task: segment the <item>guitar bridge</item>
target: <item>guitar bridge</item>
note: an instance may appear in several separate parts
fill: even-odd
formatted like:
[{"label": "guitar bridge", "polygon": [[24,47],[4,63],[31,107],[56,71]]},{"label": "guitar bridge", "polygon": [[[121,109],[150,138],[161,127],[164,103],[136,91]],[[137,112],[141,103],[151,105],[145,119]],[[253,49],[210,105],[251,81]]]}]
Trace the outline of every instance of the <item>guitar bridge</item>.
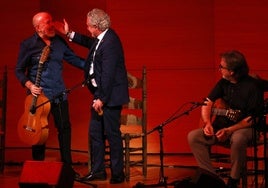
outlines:
[{"label": "guitar bridge", "polygon": [[24,125],[23,128],[28,131],[33,132],[37,132],[35,130],[30,127],[26,125]]}]

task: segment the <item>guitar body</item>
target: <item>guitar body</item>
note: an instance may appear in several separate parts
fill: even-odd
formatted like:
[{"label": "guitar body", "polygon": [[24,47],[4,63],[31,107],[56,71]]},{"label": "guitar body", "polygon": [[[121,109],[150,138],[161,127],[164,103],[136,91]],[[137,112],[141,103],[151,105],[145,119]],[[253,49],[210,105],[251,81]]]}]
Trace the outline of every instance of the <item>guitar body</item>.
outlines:
[{"label": "guitar body", "polygon": [[[227,109],[229,108],[223,99],[219,98],[221,99],[217,99],[214,103],[212,108],[215,109],[219,109],[217,110],[223,109],[221,110]],[[212,112],[211,119],[212,123],[215,124],[215,120],[218,119],[220,119],[223,120],[227,118],[223,115],[221,115],[221,116]]]},{"label": "guitar body", "polygon": [[34,100],[34,96],[32,95],[28,95],[25,100],[25,110],[23,114],[19,120],[17,129],[18,133],[20,139],[27,144],[32,145],[40,145],[45,143],[48,137],[49,130],[48,127],[48,115],[50,111],[50,102],[46,103],[49,99],[41,93],[37,98],[36,102],[36,106],[40,105],[41,104],[45,103],[44,105],[39,106],[41,107],[36,108],[35,113],[33,113],[30,111],[32,107],[32,101]]},{"label": "guitar body", "polygon": [[[19,120],[17,129],[19,138],[24,142],[30,145],[41,145],[45,143],[48,137],[48,120],[47,118],[50,111],[50,103],[48,98],[42,93],[41,94],[37,96],[29,95],[26,97],[25,102],[25,110],[23,114]],[[39,61],[37,73],[36,77],[35,86],[40,87],[40,83],[43,66],[44,62],[47,61],[48,56],[50,52],[50,48],[49,46],[45,46],[42,51],[42,53]]]},{"label": "guitar body", "polygon": [[[231,126],[233,124],[237,122],[240,120],[241,114],[240,110],[234,110],[229,108],[223,99],[217,99],[214,103],[212,107],[211,115],[211,119],[212,125],[214,129],[214,132],[216,132],[220,129]],[[203,127],[204,124],[202,118],[201,118],[200,122],[200,126]]]}]

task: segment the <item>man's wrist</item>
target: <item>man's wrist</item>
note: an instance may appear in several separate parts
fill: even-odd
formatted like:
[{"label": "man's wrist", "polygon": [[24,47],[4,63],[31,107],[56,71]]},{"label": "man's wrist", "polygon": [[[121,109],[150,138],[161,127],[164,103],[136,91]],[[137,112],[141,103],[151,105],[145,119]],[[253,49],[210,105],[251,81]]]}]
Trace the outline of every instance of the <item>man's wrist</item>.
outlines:
[{"label": "man's wrist", "polygon": [[226,128],[224,128],[225,134],[228,136],[232,134],[232,131],[230,127]]},{"label": "man's wrist", "polygon": [[32,82],[28,81],[25,83],[26,88],[31,89],[31,88],[34,84]]},{"label": "man's wrist", "polygon": [[66,34],[66,37],[70,40],[68,41],[72,41],[73,37],[74,39],[75,32],[74,32],[70,30],[70,32],[69,30]]},{"label": "man's wrist", "polygon": [[67,31],[66,36],[68,38],[70,38],[70,36],[72,32],[73,31]]}]

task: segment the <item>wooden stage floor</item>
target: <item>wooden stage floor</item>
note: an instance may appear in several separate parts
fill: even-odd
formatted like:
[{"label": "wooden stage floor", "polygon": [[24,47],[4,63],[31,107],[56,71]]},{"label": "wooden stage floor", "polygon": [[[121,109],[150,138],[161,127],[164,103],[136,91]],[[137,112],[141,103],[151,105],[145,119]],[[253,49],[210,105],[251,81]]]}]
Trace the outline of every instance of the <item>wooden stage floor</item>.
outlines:
[{"label": "wooden stage floor", "polygon": [[[138,183],[142,183],[146,185],[158,184],[161,178],[166,176],[167,187],[174,187],[173,182],[182,180],[189,177],[193,177],[196,172],[196,163],[194,159],[191,155],[178,155],[164,156],[164,162],[163,175],[161,172],[159,155],[148,156],[149,165],[147,171],[147,176],[146,178],[142,176],[142,171],[141,167],[131,167],[130,181],[119,184],[113,184],[113,185],[109,183],[110,174],[109,169],[106,170],[108,175],[107,181],[94,181],[90,182],[93,186],[87,184],[83,184],[78,182],[74,182],[73,188],[84,188],[88,187],[109,188],[113,188],[117,187],[124,188],[129,188],[134,186]],[[8,163],[5,167],[4,173],[0,175],[0,188],[19,188],[19,180],[21,175],[22,169],[22,165],[8,165]],[[87,166],[84,164],[76,164],[72,167],[83,176],[87,173]],[[254,181],[254,176],[248,176],[248,187],[255,188]],[[263,185],[263,176],[259,176],[259,183]],[[259,188],[264,188],[264,186],[260,184]],[[165,187],[163,186],[156,186],[159,187]]]}]

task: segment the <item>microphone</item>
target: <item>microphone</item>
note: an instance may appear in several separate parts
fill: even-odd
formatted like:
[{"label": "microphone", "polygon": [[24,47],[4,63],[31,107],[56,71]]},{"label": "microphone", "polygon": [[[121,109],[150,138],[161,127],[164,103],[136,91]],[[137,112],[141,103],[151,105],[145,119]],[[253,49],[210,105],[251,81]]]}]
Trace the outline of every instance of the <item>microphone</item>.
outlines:
[{"label": "microphone", "polygon": [[202,102],[190,102],[191,104],[199,106],[207,106],[207,105],[204,101]]},{"label": "microphone", "polygon": [[204,98],[202,102],[190,102],[191,104],[199,106],[207,106],[207,103],[205,103],[209,101],[209,99],[208,98]]}]

